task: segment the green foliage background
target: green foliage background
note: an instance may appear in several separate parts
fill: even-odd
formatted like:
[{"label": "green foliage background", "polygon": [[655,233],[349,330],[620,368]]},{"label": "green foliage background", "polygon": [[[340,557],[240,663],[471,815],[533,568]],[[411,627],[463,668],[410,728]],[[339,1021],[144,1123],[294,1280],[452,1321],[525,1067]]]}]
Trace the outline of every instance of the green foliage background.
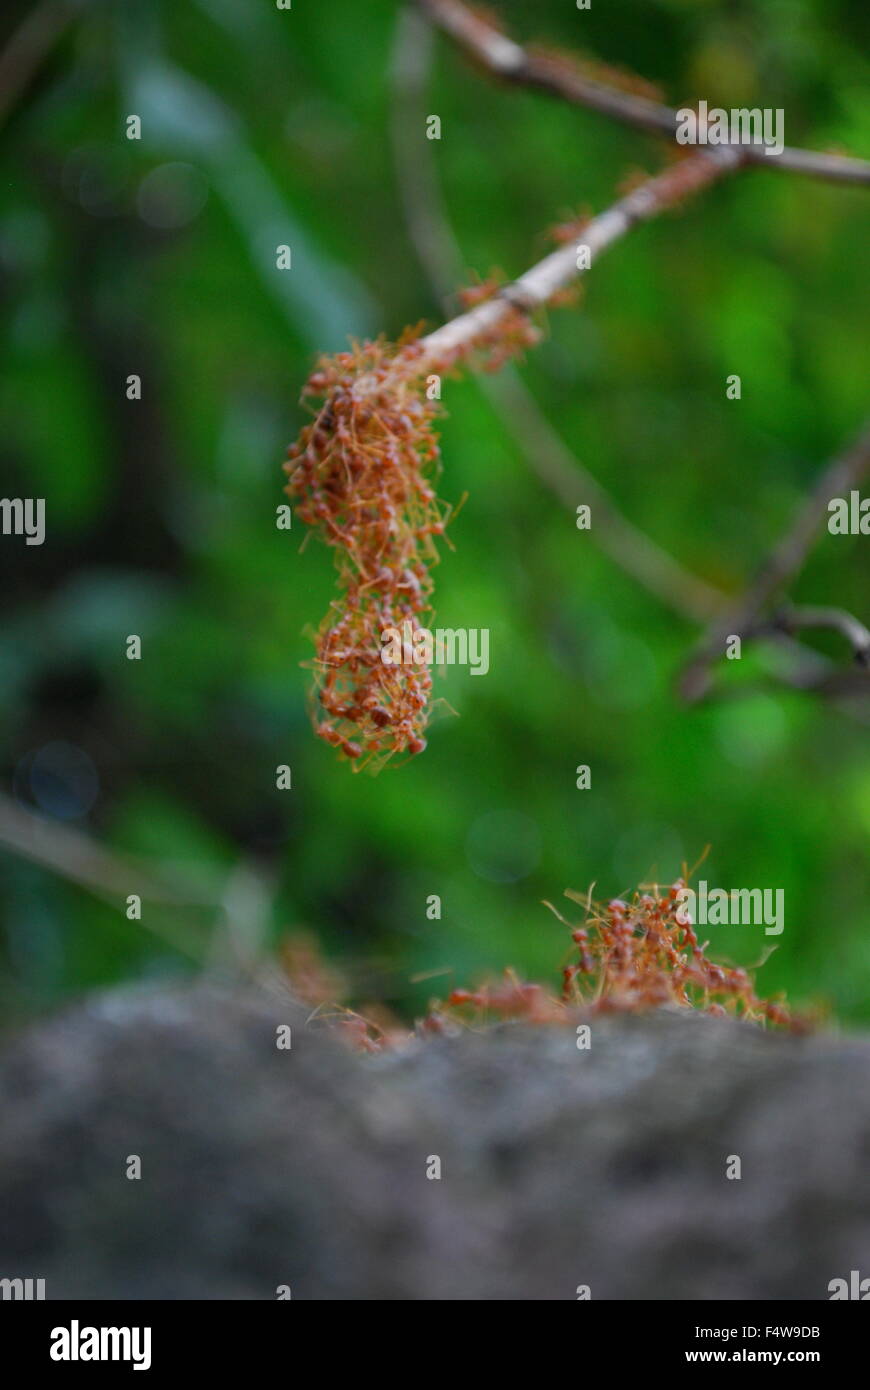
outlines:
[{"label": "green foliage background", "polygon": [[[566,936],[540,902],[569,887],[611,897],[646,879],[668,880],[712,845],[703,873],[712,885],[784,887],[787,928],[759,976],[763,990],[828,1001],[844,1023],[870,1019],[870,914],[867,887],[870,781],[865,717],[775,686],[686,710],[672,693],[674,676],[698,634],[613,565],[535,477],[473,379],[447,385],[442,497],[470,494],[436,575],[439,623],[492,629],[492,672],[480,680],[454,668],[438,686],[457,714],[436,721],[426,754],[377,778],[356,776],[310,733],[303,659],[333,590],[332,556],[275,528],[283,452],[304,421],[297,397],[315,352],[440,314],[409,239],[391,153],[391,52],[398,8],[385,0],[296,0],[288,13],[263,0],[83,2],[1,128],[0,251],[4,272],[2,495],[47,498],[48,537],[42,548],[3,538],[0,712],[6,790],[161,872],[192,875],[218,908],[144,906],[145,925],[126,921],[122,908],[2,848],[2,1006],[9,1020],[96,985],[190,969],[159,932],[213,927],[219,956],[229,927],[271,944],[304,927],[350,972],[358,1000],[376,996],[413,1015],[431,994],[505,966],[555,979]],[[553,314],[547,340],[522,371],[552,423],[629,517],[702,577],[736,593],[783,528],[825,461],[856,433],[866,406],[869,191],[759,171],[712,190],[679,215],[635,231],[592,270],[582,310]],[[784,107],[787,143],[870,155],[865,8],[855,0],[596,0],[591,10],[514,0],[497,7],[518,36],[580,48],[660,82],[668,99]],[[499,88],[439,41],[428,102],[444,131],[431,153],[469,270],[519,273],[547,250],[542,230],[585,202],[603,209],[631,169],[660,167],[655,141],[539,95]],[[822,536],[793,596],[867,615],[867,540]],[[720,955],[749,965],[771,944],[754,927],[710,933]],[[274,246],[292,245],[293,271],[275,270]],[[125,660],[126,634],[143,636],[143,660]],[[742,375],[743,400],[725,400],[725,375]],[[130,111],[143,116],[142,142],[124,138]],[[125,400],[126,376],[142,375],[143,401]],[[276,790],[275,767],[292,765],[293,791]],[[592,791],[575,789],[577,764],[592,764]],[[51,774],[33,779],[34,756],[47,747]],[[442,897],[442,921],[426,920],[427,895]],[[759,675],[749,655],[727,686]],[[10,6],[9,33],[32,6]],[[818,647],[845,661],[836,639]]]}]

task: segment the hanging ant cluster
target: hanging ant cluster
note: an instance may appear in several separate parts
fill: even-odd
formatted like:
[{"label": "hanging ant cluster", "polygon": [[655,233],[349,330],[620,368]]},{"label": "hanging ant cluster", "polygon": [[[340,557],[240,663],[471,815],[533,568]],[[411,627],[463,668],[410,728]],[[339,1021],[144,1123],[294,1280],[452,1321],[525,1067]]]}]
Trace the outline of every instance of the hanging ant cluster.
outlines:
[{"label": "hanging ant cluster", "polygon": [[[409,661],[394,666],[381,660],[386,630],[408,633],[407,646],[413,651],[415,632],[428,626],[433,586],[430,569],[439,559],[434,538],[444,535],[452,509],[437,500],[433,486],[441,458],[433,422],[441,410],[436,393],[426,390],[427,383],[472,356],[481,370],[493,371],[541,337],[526,311],[507,303],[497,328],[433,360],[415,329],[410,329],[393,345],[381,337],[332,356],[321,356],[301,395],[316,402],[314,417],[288,451],[286,492],[297,504],[297,514],[336,549],[339,591],[316,635],[316,733],[359,767],[369,764],[377,771],[394,752],[422,752],[433,678],[427,665]],[[478,301],[498,294],[499,283],[493,279],[468,291]]]},{"label": "hanging ant cluster", "polygon": [[424,732],[432,678],[427,665],[387,665],[381,660],[383,631],[410,623],[412,632],[424,625],[431,608],[432,580],[428,568],[439,560],[433,538],[443,535],[450,511],[437,501],[431,479],[437,470],[439,454],[433,420],[439,407],[422,389],[419,346],[407,337],[394,346],[381,339],[320,359],[302,394],[320,401],[313,420],[288,451],[288,495],[298,503],[298,515],[336,549],[340,596],[333,601],[316,637],[317,696],[320,707],[315,723],[317,734],[352,760],[382,764],[393,752],[419,753],[425,746]]}]

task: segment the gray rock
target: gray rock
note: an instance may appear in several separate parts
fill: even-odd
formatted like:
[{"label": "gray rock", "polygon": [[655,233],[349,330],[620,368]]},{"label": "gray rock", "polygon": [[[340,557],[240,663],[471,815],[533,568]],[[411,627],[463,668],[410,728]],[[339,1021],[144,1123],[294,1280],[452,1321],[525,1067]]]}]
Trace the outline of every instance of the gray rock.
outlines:
[{"label": "gray rock", "polygon": [[[348,1052],[321,1027],[305,1025],[309,1011],[274,987],[235,989],[208,986],[109,992],[34,1028],[9,1045],[0,1064],[0,1277],[46,1278],[48,1298],[274,1299],[279,1285],[290,1285],[294,1299],[575,1299],[578,1285],[589,1285],[593,1299],[827,1299],[829,1280],[859,1269],[870,1277],[870,1039],[827,1036],[796,1038],[683,1012],[596,1019],[589,1051],[578,1050],[572,1029],[510,1025],[414,1044],[408,1051],[368,1059]],[[276,1027],[293,1026],[292,1050],[276,1048]],[[142,1158],[141,1180],[126,1177],[129,1155]],[[725,1177],[730,1154],[741,1160],[741,1180]],[[441,1158],[441,1180],[425,1176],[430,1155]]]}]

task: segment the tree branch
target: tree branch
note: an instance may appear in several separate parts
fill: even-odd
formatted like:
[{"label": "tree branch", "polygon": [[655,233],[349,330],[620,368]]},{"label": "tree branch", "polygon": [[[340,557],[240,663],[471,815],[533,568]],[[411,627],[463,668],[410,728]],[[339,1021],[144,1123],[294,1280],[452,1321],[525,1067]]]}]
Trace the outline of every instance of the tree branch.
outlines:
[{"label": "tree branch", "polygon": [[147,866],[116,851],[109,850],[78,829],[32,812],[0,792],[0,846],[81,887],[120,910],[129,894],[137,893],[146,905],[158,909],[173,909],[168,913],[161,913],[158,924],[147,910],[139,924],[165,938],[178,950],[196,960],[201,960],[207,943],[207,934],[187,928],[181,932],[175,925],[176,910],[181,906],[215,909],[215,893],[199,881],[168,872],[157,875]]},{"label": "tree branch", "polygon": [[[825,470],[809,497],[804,500],[790,529],[773,549],[744,595],[713,625],[687,666],[680,680],[680,691],[684,699],[694,702],[707,693],[711,683],[710,666],[722,653],[725,640],[729,635],[748,636],[757,634],[759,616],[767,606],[801,570],[832,498],[848,493],[865,477],[870,469],[870,425],[867,425],[851,448]],[[852,646],[857,628],[865,631],[860,623],[850,617]]]},{"label": "tree branch", "polygon": [[[421,339],[415,361],[420,372],[454,360],[497,335],[517,309],[530,313],[547,305],[553,296],[584,273],[585,268],[577,265],[577,246],[570,243],[557,249],[489,299],[453,319]],[[605,211],[588,222],[578,240],[588,249],[590,264],[635,225],[650,220],[745,164],[745,151],[731,146],[692,155],[644,182]]]},{"label": "tree branch", "polygon": [[[582,71],[521,47],[486,19],[468,9],[460,0],[417,0],[430,20],[491,73],[507,81],[546,91],[573,104],[592,109],[638,129],[674,138],[678,124],[677,111],[669,107],[634,94],[619,91],[584,75]],[[785,147],[779,154],[767,153],[762,146],[744,145],[718,148],[741,148],[749,164],[842,182],[870,184],[870,162],[848,157]]]},{"label": "tree branch", "polygon": [[[580,503],[590,504],[595,510],[595,525],[591,534],[604,552],[627,573],[680,616],[707,623],[725,604],[725,595],[690,572],[622,514],[607,492],[566,446],[515,369],[506,365],[496,376],[483,376],[479,383],[521,448],[530,467],[561,503],[573,510]],[[422,129],[422,100],[429,72],[432,30],[417,10],[408,7],[399,15],[392,65],[394,101],[393,140],[397,174],[410,236],[434,294],[447,309],[466,269],[439,190],[429,143],[414,133]]]},{"label": "tree branch", "polygon": [[9,40],[0,57],[0,125],[7,118],[21,94],[28,86],[55,44],[75,17],[74,8],[60,0],[44,0],[31,9]]},{"label": "tree branch", "polygon": [[[709,688],[708,666],[719,653],[728,634],[749,634],[765,605],[801,566],[830,499],[862,477],[870,460],[870,430],[848,455],[831,466],[799,513],[795,525],[777,547],[740,605],[728,609],[716,622],[685,673],[680,686],[685,699],[696,700]],[[530,313],[546,305],[555,293],[571,284],[587,267],[577,265],[577,245],[569,244],[552,253],[492,297],[435,330],[417,343],[416,371],[437,370],[498,336],[518,309]],[[589,264],[637,223],[651,219],[693,193],[753,162],[753,146],[734,144],[714,147],[687,157],[645,182],[586,224],[578,240],[589,249]],[[497,71],[527,72],[531,57],[492,26],[454,0],[418,0],[425,13],[469,47],[472,38],[486,52],[471,49]],[[641,105],[654,113],[657,127],[664,129],[662,113],[667,115],[670,134],[677,116],[664,107],[602,87],[608,102],[625,110],[626,101],[636,113]],[[838,613],[837,629],[846,635],[863,661],[863,625],[840,610],[826,610],[828,627],[832,625],[831,611]],[[427,266],[437,262],[440,252],[430,224],[423,242]],[[559,486],[574,487],[562,475],[560,458],[552,474]],[[856,161],[838,161],[841,178],[844,164],[870,170]],[[799,154],[806,170],[812,157],[791,150],[790,155]],[[414,215],[418,227],[427,220],[418,208]],[[798,616],[794,621],[803,628],[810,624]],[[788,635],[781,625],[777,629],[783,639]],[[424,184],[417,178],[418,194]]]},{"label": "tree branch", "polygon": [[768,622],[764,622],[749,630],[748,635],[753,636],[763,635],[770,631],[780,631],[790,635],[802,630],[827,629],[841,634],[852,648],[856,660],[862,667],[870,667],[870,631],[855,617],[844,610],[833,607],[807,606],[794,607],[787,605],[774,614]]}]

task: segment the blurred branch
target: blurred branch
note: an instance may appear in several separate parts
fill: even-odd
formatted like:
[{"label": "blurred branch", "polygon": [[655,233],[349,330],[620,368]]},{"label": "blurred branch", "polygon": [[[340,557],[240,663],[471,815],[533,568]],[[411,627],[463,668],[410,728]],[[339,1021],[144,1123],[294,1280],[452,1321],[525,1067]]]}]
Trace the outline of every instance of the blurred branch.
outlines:
[{"label": "blurred branch", "polygon": [[842,710],[854,719],[865,724],[870,723],[870,707],[866,698],[870,690],[870,678],[866,669],[860,665],[844,666],[796,640],[771,623],[758,635],[764,643],[761,653],[767,672],[764,677],[723,685],[716,692],[717,700],[725,701],[745,698],[749,695],[784,686],[797,691],[838,702]]},{"label": "blurred branch", "polygon": [[[31,812],[0,792],[0,846],[88,890],[101,899],[117,907],[131,894],[138,894],[143,903],[163,907],[197,906],[215,908],[218,896],[200,884],[174,875],[157,876],[131,858],[103,847],[79,830]],[[180,933],[174,929],[156,925],[143,916],[140,924],[168,940],[177,950],[201,962],[207,941],[206,934]]]},{"label": "blurred branch", "polygon": [[[764,609],[801,570],[833,498],[844,495],[857,486],[870,470],[870,427],[866,425],[856,443],[825,470],[809,497],[803,501],[792,526],[766,559],[753,582],[739,600],[713,625],[687,666],[680,680],[680,692],[690,703],[699,699],[711,688],[711,664],[721,655],[727,636],[757,636],[771,627],[759,621]],[[790,632],[807,627],[834,627],[847,636],[857,656],[866,652],[866,630],[858,620],[836,609],[785,609],[773,625],[780,631]],[[821,614],[826,621],[818,622]]]},{"label": "blurred branch", "polygon": [[19,97],[26,88],[74,17],[71,6],[61,0],[44,0],[32,9],[12,35],[0,56],[0,126],[6,120]]},{"label": "blurred branch", "polygon": [[[24,858],[93,894],[97,898],[120,911],[132,892],[142,899],[143,915],[138,923],[199,965],[206,974],[232,975],[265,983],[286,977],[284,968],[275,964],[268,946],[273,918],[274,884],[254,859],[242,859],[230,867],[223,881],[208,881],[162,866],[158,873],[135,858],[104,847],[82,831],[33,812],[0,791],[0,849]],[[386,960],[369,954],[364,958],[346,954],[340,957],[340,970],[353,981],[354,991],[378,994],[394,984],[394,971]],[[212,919],[208,928],[179,930],[166,920],[176,921],[179,910],[193,908],[207,911]],[[146,908],[157,910],[146,916]]]},{"label": "blurred branch", "polygon": [[[515,438],[534,472],[562,503],[571,509],[584,502],[595,509],[595,525],[591,534],[611,559],[674,611],[695,621],[708,621],[724,604],[724,595],[689,572],[621,514],[605,490],[565,446],[515,369],[507,365],[498,375],[479,379],[484,391]],[[449,313],[453,290],[463,279],[465,267],[440,194],[429,144],[414,133],[421,129],[422,101],[430,68],[432,29],[415,10],[407,9],[399,16],[392,68],[394,91],[393,139],[398,179],[411,238],[433,291]]]},{"label": "blurred branch", "polygon": [[[492,20],[468,9],[460,0],[417,0],[429,19],[489,72],[512,83],[540,89],[574,104],[592,109],[628,125],[659,135],[674,137],[679,119],[674,109],[644,97],[612,88],[585,75],[580,67],[572,65],[569,58],[562,60],[523,48],[495,26]],[[762,146],[739,146],[748,162],[763,168],[779,169],[835,181],[870,184],[870,163],[864,160],[785,147],[780,153],[768,153]]]},{"label": "blurred branch", "polygon": [[786,606],[773,615],[769,620],[750,629],[748,635],[755,636],[778,630],[790,635],[801,630],[826,629],[836,632],[843,636],[852,648],[856,661],[862,666],[870,666],[870,631],[850,613],[834,607]]}]

